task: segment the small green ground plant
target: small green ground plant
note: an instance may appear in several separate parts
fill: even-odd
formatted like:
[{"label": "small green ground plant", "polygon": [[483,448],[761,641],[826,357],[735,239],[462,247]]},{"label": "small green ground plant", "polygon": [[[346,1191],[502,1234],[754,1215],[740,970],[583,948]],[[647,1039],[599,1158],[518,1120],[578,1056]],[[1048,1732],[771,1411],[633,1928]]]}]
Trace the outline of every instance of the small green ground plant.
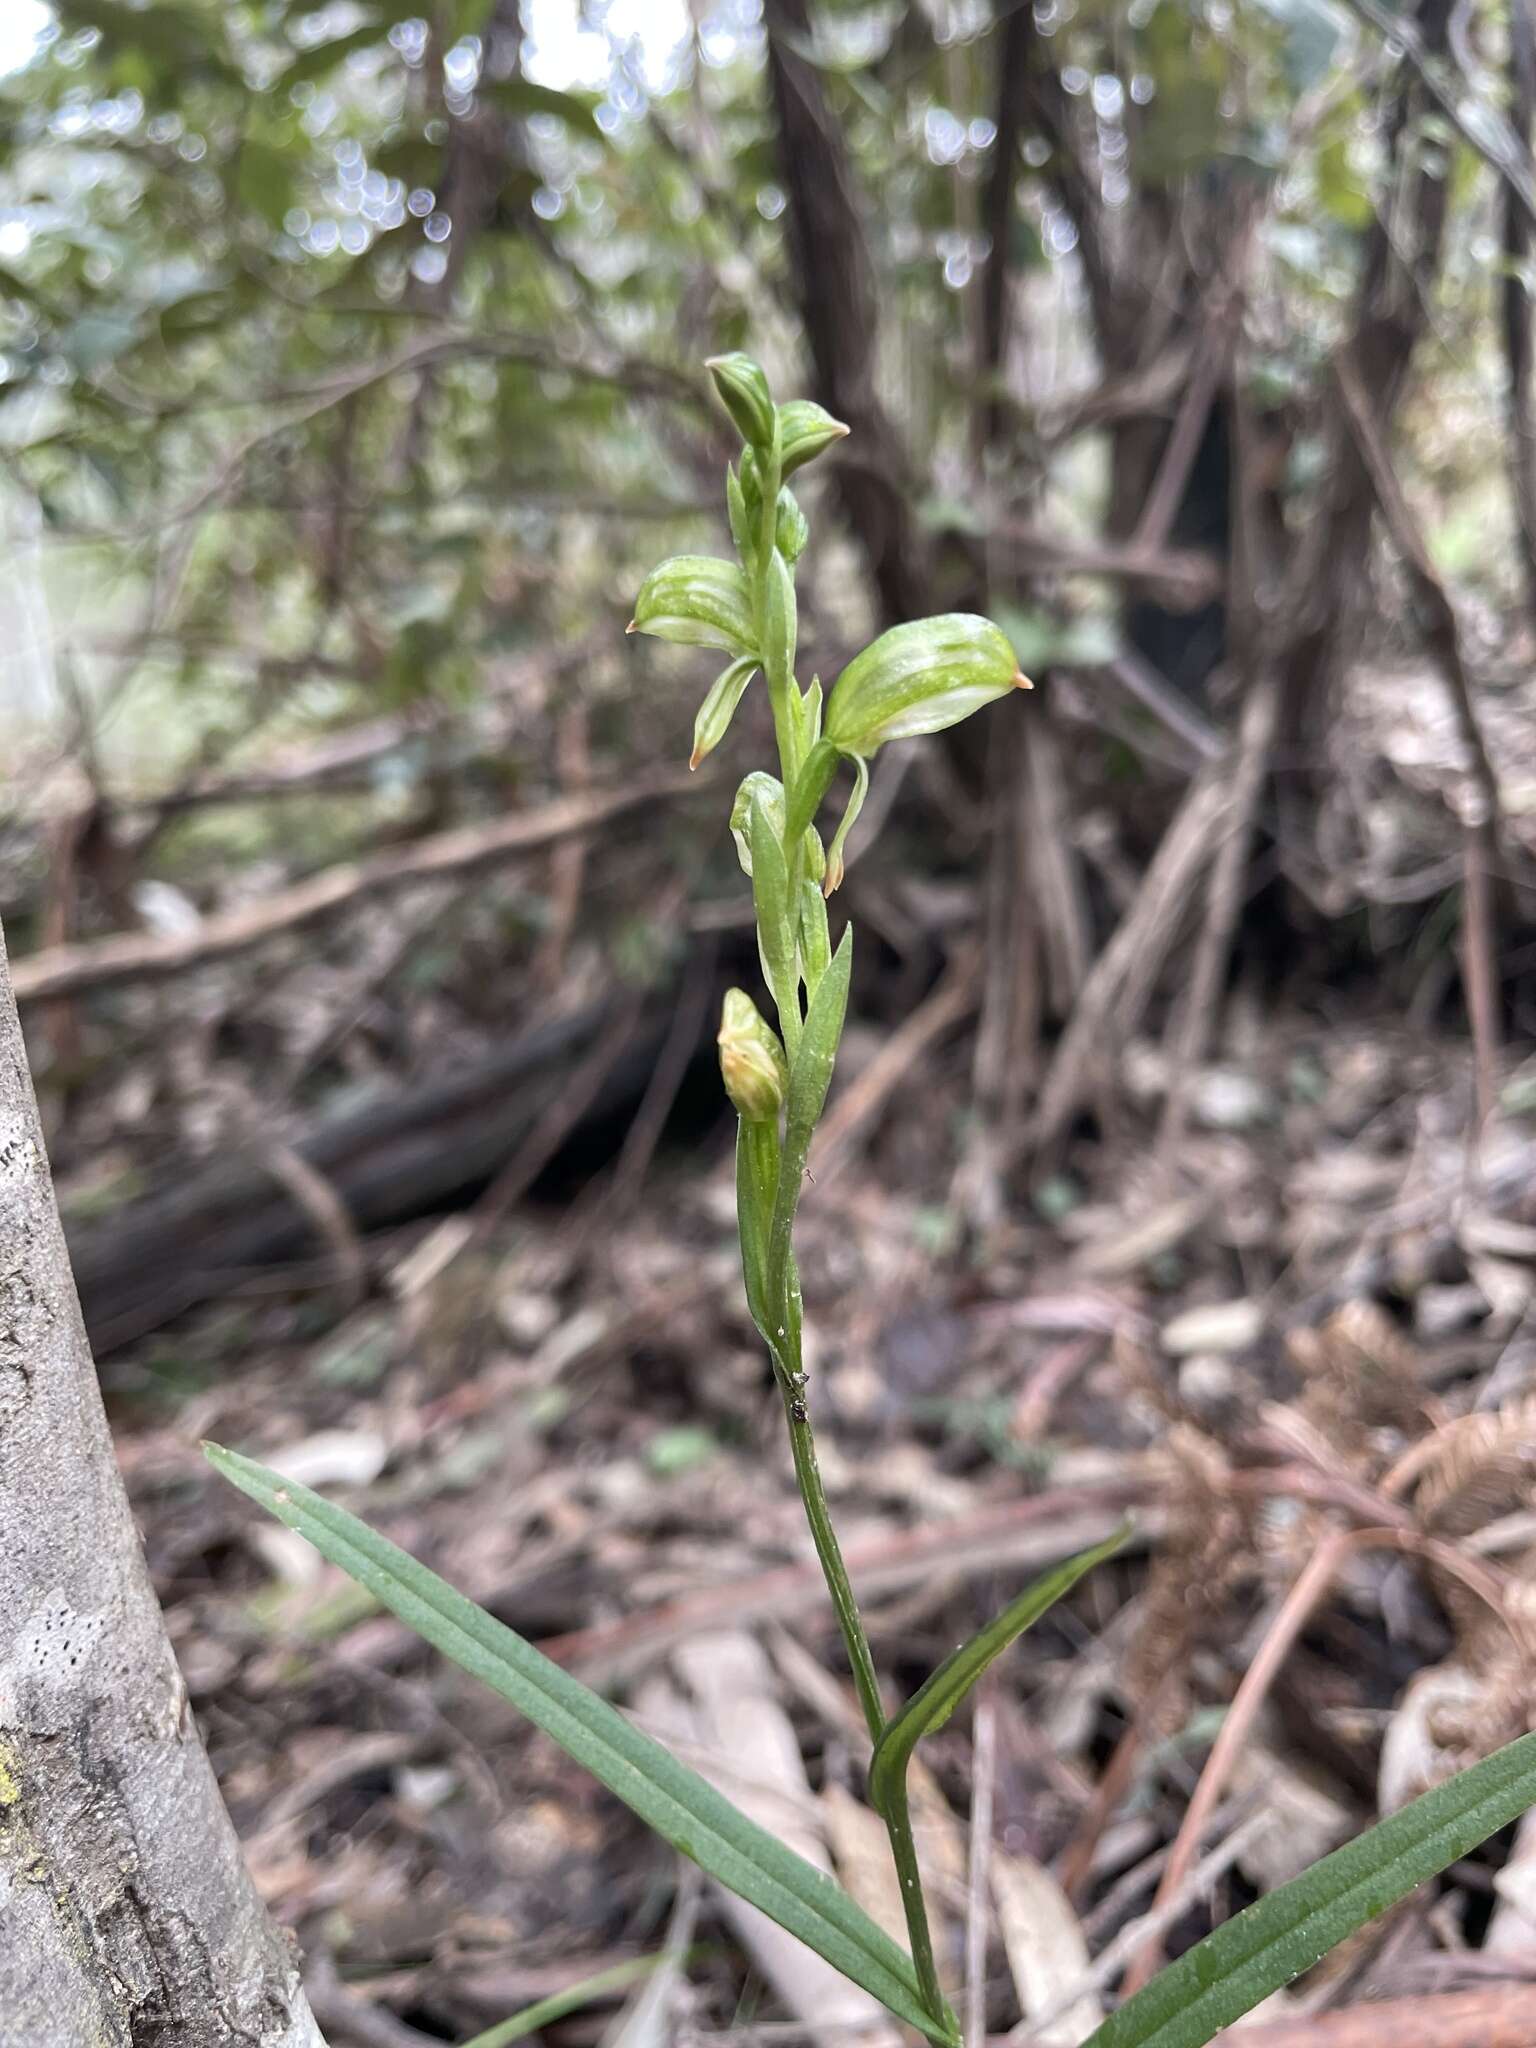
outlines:
[{"label": "small green ground plant", "polygon": [[[775,404],[760,366],[738,354],[707,366],[744,445],[725,483],[735,559],[685,555],[663,562],[643,583],[630,630],[718,651],[728,660],[697,715],[694,764],[717,747],[753,678],[762,673],[772,709],[779,772],[754,771],[740,784],[729,820],[741,865],[751,882],[762,971],[778,1026],[740,989],[726,995],[718,1040],[724,1085],[738,1117],[735,1179],[745,1292],[781,1393],[796,1478],[870,1736],[869,1800],[886,1824],[910,1937],[904,1951],[838,1885],[753,1822],[610,1704],[401,1550],[322,1497],[240,1455],[209,1445],[214,1466],[366,1588],[452,1661],[508,1698],[672,1845],[805,1942],[935,2045],[956,2048],[960,2031],[940,1981],[908,1811],[907,1768],[919,1739],[946,1721],[989,1665],[1124,1537],[1073,1558],[1029,1588],[945,1662],[898,1712],[888,1714],[819,1475],[802,1343],[803,1305],[792,1240],[811,1145],[828,1090],[848,1002],[852,928],[832,947],[827,909],[868,784],[870,760],[887,741],[940,731],[1025,685],[1007,638],[986,618],[958,613],[893,627],[847,664],[829,692],[797,683],[795,572],[809,533],[787,479],[848,431],[810,401]],[[1095,2033],[1087,2048],[1198,2048],[1369,1920],[1536,1804],[1536,1735],[1528,1735],[1441,1786],[1223,1925],[1120,2007]],[[828,845],[816,822],[841,763],[852,769],[852,794]]]}]

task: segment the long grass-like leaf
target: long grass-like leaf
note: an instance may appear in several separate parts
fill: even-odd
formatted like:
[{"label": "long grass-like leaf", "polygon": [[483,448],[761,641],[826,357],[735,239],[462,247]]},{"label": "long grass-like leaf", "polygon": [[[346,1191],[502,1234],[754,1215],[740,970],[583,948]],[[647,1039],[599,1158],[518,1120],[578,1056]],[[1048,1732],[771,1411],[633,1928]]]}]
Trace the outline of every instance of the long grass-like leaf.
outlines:
[{"label": "long grass-like leaf", "polygon": [[1536,1803],[1536,1734],[1529,1734],[1427,1794],[1233,1918],[1169,1966],[1094,2032],[1085,2048],[1204,2048],[1219,2032],[1311,1966],[1354,1931],[1467,1854]]},{"label": "long grass-like leaf", "polygon": [[595,1974],[512,2015],[461,2044],[461,2048],[510,2048],[510,2044],[610,1993],[626,1989],[653,1972],[665,1959],[662,1954],[632,1959]]},{"label": "long grass-like leaf", "polygon": [[881,1813],[890,1814],[903,1794],[909,1761],[920,1737],[942,1726],[992,1662],[1090,1570],[1116,1553],[1130,1533],[1128,1524],[1100,1544],[1082,1552],[1034,1582],[996,1618],[946,1659],[886,1726],[874,1750],[869,1773],[870,1800]]},{"label": "long grass-like leaf", "polygon": [[339,1506],[248,1458],[211,1444],[205,1450],[216,1469],[345,1571],[444,1655],[514,1704],[675,1848],[792,1933],[895,2013],[945,2048],[955,2040],[924,2010],[911,1960],[838,1885],[743,1815],[711,1786],[623,1717],[615,1708],[417,1561]]}]

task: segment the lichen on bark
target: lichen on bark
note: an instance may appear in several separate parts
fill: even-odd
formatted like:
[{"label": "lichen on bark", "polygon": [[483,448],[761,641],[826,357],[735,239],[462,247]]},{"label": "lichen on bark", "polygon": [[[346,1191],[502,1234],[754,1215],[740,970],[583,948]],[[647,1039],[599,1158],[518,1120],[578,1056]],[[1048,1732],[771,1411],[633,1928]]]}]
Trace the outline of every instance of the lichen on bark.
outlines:
[{"label": "lichen on bark", "polygon": [[190,1712],[115,1462],[58,1217],[0,931],[0,2048],[324,2048],[301,1987],[295,1950],[271,1924],[251,1883]]}]

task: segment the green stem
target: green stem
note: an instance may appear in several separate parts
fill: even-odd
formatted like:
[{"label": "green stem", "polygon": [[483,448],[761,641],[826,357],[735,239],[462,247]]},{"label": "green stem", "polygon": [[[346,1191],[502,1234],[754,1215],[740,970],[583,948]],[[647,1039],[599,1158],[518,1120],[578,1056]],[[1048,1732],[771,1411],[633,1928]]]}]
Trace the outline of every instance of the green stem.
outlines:
[{"label": "green stem", "polygon": [[780,1385],[784,1401],[796,1478],[812,1537],[847,1650],[856,1689],[872,1741],[878,1740],[886,1721],[868,1641],[831,1519],[817,1462],[813,1433],[805,1404],[791,1380],[781,1376]]},{"label": "green stem", "polygon": [[[769,1339],[786,1414],[796,1480],[814,1545],[842,1635],[855,1687],[872,1742],[877,1744],[886,1724],[872,1654],[827,1504],[803,1388],[800,1300],[791,1252],[777,1271],[760,1212],[754,1225],[741,1218],[749,1274],[766,1263],[763,1282],[773,1335]],[[890,1814],[883,1815],[898,1876],[915,1969],[925,2005],[939,2024],[954,2025],[939,1982],[904,1784]],[[791,667],[768,655],[765,666],[785,797],[786,827],[804,762],[793,696],[797,687]],[[769,571],[775,542],[781,467],[777,432],[772,450],[761,461],[763,500],[753,601],[762,645]],[[797,906],[805,826],[798,818],[783,845],[791,904]],[[813,791],[808,785],[804,793],[813,814],[836,763],[830,747]],[[751,1158],[755,1183],[760,1183],[767,1162],[764,1133],[758,1132]],[[787,1018],[780,1003],[781,1025],[788,1044],[800,1017]],[[751,1199],[761,1207],[761,1185],[754,1184]]]},{"label": "green stem", "polygon": [[939,1980],[912,1829],[906,1783],[904,1778],[891,1798],[889,1811],[882,1813],[898,1875],[910,1946],[923,2000],[931,2014],[940,2021],[948,2015],[947,2003]]},{"label": "green stem", "polygon": [[[782,475],[777,430],[772,449],[759,455],[762,501],[753,602],[762,645],[768,579],[776,547],[777,509]],[[764,670],[770,696],[782,780],[787,794],[799,765],[799,747],[791,697],[795,685],[792,673],[765,647]]]},{"label": "green stem", "polygon": [[[872,1743],[878,1742],[886,1724],[870,1647],[825,1498],[808,1410],[792,1375],[780,1374],[780,1386],[786,1412],[796,1478],[816,1551],[837,1618]],[[906,1785],[903,1777],[882,1814],[898,1878],[912,1956],[924,2002],[935,2019],[945,2021],[949,2011],[939,1978],[911,1823]],[[798,1316],[789,1319],[787,1350],[797,1375],[800,1350]]]}]

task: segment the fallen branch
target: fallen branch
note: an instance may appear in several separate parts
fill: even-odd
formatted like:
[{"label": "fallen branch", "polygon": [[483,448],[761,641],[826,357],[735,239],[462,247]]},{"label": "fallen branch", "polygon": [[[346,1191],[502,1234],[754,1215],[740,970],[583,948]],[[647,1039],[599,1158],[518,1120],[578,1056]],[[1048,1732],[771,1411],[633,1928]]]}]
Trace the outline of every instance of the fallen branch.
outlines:
[{"label": "fallen branch", "polygon": [[1536,1982],[1512,1981],[1483,1989],[1369,2003],[1317,2017],[1299,2018],[1223,2033],[1212,2048],[1381,2048],[1384,2042],[1395,2048],[1529,2048],[1536,2039]]},{"label": "fallen branch", "polygon": [[[1134,1543],[1154,1541],[1160,1517],[1153,1506],[1158,1480],[1151,1470],[1116,1484],[1057,1489],[941,1523],[881,1535],[849,1546],[845,1561],[862,1597],[926,1582],[935,1572],[990,1571],[1002,1563],[1037,1572],[1108,1536],[1131,1506],[1141,1509]],[[636,1670],[691,1636],[715,1628],[803,1615],[808,1597],[822,1584],[818,1564],[812,1559],[721,1584],[625,1618],[541,1642],[542,1651],[595,1684]]]},{"label": "fallen branch", "polygon": [[[463,1201],[485,1186],[523,1145],[574,1066],[586,1059],[613,1018],[613,1006],[599,1001],[575,1014],[551,1019],[520,1035],[480,1063],[323,1121],[293,1143],[291,1152],[328,1185],[360,1236]],[[316,1242],[315,1222],[265,1165],[238,1151],[202,1169],[183,1170],[178,1184],[69,1230],[70,1249],[89,1332],[98,1355],[164,1325],[197,1303],[227,1296],[261,1270],[305,1256]],[[621,1127],[646,1089],[669,1026],[660,1006],[628,1048],[580,1123],[589,1138]]]},{"label": "fallen branch", "polygon": [[12,974],[19,1003],[188,971],[245,951],[270,938],[288,934],[343,910],[366,898],[414,884],[467,875],[594,830],[647,804],[674,798],[703,784],[685,774],[671,774],[616,790],[558,800],[533,811],[436,834],[367,859],[331,867],[260,902],[213,916],[190,934],[131,933],[47,950],[17,962]]},{"label": "fallen branch", "polygon": [[1231,815],[1213,861],[1203,925],[1196,946],[1186,999],[1175,1036],[1170,1034],[1169,1086],[1157,1143],[1166,1163],[1172,1161],[1182,1141],[1193,1079],[1210,1046],[1241,904],[1254,822],[1278,725],[1280,689],[1278,671],[1268,667],[1253,681],[1246,700],[1233,781]]}]

